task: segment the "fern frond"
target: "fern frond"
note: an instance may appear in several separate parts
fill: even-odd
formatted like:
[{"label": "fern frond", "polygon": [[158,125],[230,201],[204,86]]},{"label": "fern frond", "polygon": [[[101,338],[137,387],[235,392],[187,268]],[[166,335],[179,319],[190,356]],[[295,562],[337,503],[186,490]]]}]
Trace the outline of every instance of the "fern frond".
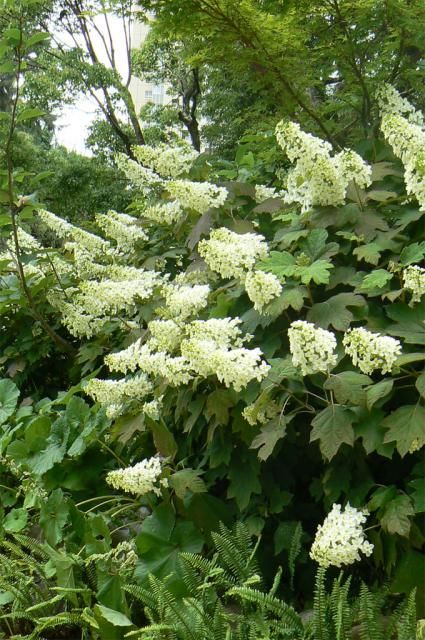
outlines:
[{"label": "fern frond", "polygon": [[295,529],[294,533],[292,537],[289,552],[288,563],[290,575],[290,588],[293,589],[293,585],[295,572],[295,563],[298,556],[301,550],[301,540],[303,532],[301,522],[298,522]]},{"label": "fern frond", "polygon": [[348,601],[348,596],[351,583],[351,576],[344,582],[342,582],[342,573],[341,571],[339,578],[333,582],[333,586],[330,596],[330,606],[335,632],[335,640],[351,640],[351,631],[353,619],[352,610]]},{"label": "fern frond", "polygon": [[329,633],[327,600],[325,587],[326,569],[320,566],[317,571],[315,583],[313,615],[313,626],[315,634],[315,640],[332,640]]},{"label": "fern frond", "polygon": [[416,609],[416,588],[410,594],[408,598],[402,615],[400,620],[397,624],[397,636],[398,640],[408,640],[415,637],[417,620]]},{"label": "fern frond", "polygon": [[255,604],[263,610],[272,613],[279,618],[281,624],[290,628],[297,632],[301,633],[303,629],[302,621],[293,608],[282,601],[269,594],[247,587],[234,587],[227,592],[225,596],[237,596],[243,601]]},{"label": "fern frond", "polygon": [[360,607],[359,611],[360,625],[360,640],[384,640],[382,625],[380,620],[381,616],[375,600],[372,594],[366,585],[362,582],[360,590]]},{"label": "fern frond", "polygon": [[151,591],[142,587],[134,585],[124,585],[123,590],[127,592],[135,598],[151,609],[157,610],[159,605],[157,598],[153,595]]}]

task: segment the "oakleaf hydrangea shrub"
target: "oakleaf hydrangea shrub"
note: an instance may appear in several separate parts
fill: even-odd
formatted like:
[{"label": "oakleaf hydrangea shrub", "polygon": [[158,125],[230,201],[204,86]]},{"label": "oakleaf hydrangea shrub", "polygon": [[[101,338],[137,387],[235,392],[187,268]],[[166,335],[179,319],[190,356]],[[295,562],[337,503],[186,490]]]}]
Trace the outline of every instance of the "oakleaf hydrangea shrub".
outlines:
[{"label": "oakleaf hydrangea shrub", "polygon": [[[394,572],[406,556],[413,559],[424,539],[420,524],[425,426],[423,355],[425,309],[423,215],[424,204],[423,119],[392,87],[379,89],[384,155],[363,158],[352,149],[336,149],[291,122],[280,122],[275,129],[284,167],[271,185],[218,184],[204,157],[183,146],[173,149],[166,146],[135,148],[136,161],[121,155],[116,160],[138,194],[128,213],[113,212],[96,218],[97,232],[83,230],[41,209],[37,223],[55,234],[61,247],[51,254],[56,276],[48,294],[52,310],[79,349],[79,355],[92,375],[81,384],[88,400],[99,404],[113,423],[108,448],[119,451],[104,476],[117,493],[150,494],[151,518],[165,505],[207,536],[220,519],[243,518],[252,533],[263,533],[265,551],[276,554],[276,561],[303,562],[308,576],[315,569],[306,552],[323,566],[344,566],[359,562],[365,575],[382,578]],[[40,252],[37,239],[24,235],[22,242]],[[299,547],[291,547],[290,534],[299,531]],[[362,534],[367,509],[370,543]],[[164,458],[171,475],[163,481],[161,465]],[[416,579],[413,574],[402,588],[409,591]]]}]

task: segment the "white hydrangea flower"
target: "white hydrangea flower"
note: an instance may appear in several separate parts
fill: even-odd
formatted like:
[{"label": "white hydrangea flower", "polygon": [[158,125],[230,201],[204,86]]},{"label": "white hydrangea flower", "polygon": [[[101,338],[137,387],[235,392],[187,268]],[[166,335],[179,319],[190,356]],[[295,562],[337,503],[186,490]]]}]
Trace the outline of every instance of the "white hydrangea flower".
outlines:
[{"label": "white hydrangea flower", "polygon": [[376,96],[381,114],[390,114],[403,115],[413,124],[420,126],[425,126],[425,119],[422,113],[416,110],[412,104],[407,99],[402,97],[396,89],[392,85],[385,83],[380,86],[376,92]]},{"label": "white hydrangea flower", "polygon": [[107,474],[106,480],[114,489],[137,495],[144,495],[152,492],[159,496],[161,492],[161,486],[167,485],[166,480],[161,478],[163,472],[161,459],[156,456],[137,463],[133,466],[112,471]]},{"label": "white hydrangea flower", "polygon": [[381,370],[383,374],[391,372],[397,358],[401,353],[401,344],[397,339],[387,336],[383,336],[378,333],[374,333],[369,331],[363,327],[348,330],[343,339],[343,343],[346,353],[351,357],[353,364],[359,368],[364,373],[368,375],[377,370]]},{"label": "white hydrangea flower", "polygon": [[132,377],[119,380],[104,380],[96,378],[92,378],[87,384],[84,390],[93,400],[105,406],[112,405],[120,405],[133,400],[139,400],[145,397],[153,391],[153,386],[147,375],[143,373],[139,373]]},{"label": "white hydrangea flower", "polygon": [[71,240],[81,245],[86,249],[96,255],[100,253],[109,253],[111,249],[110,243],[96,235],[88,232],[66,221],[52,213],[40,208],[37,212],[38,216],[46,226],[56,234],[60,239]]},{"label": "white hydrangea flower", "polygon": [[117,153],[115,159],[117,166],[126,176],[136,189],[146,196],[150,196],[155,190],[164,188],[166,181],[162,179],[159,175],[150,169],[142,166],[137,162],[129,158],[124,153]]},{"label": "white hydrangea flower", "polygon": [[254,379],[261,381],[267,374],[270,367],[262,359],[262,354],[259,348],[252,349],[240,348],[230,349],[218,346],[214,340],[202,339],[187,339],[182,342],[181,349],[182,354],[187,360],[192,370],[203,377],[214,375],[227,387],[232,387],[238,392]]},{"label": "white hydrangea flower", "polygon": [[224,278],[243,278],[247,271],[252,270],[257,260],[264,259],[268,254],[268,247],[266,241],[262,235],[251,233],[237,234],[224,227],[211,231],[209,239],[201,240],[198,246],[199,253],[205,261],[212,271],[218,272]]},{"label": "white hydrangea flower", "polygon": [[105,363],[111,371],[123,373],[134,372],[138,367],[141,351],[143,346],[141,338],[139,338],[128,347],[118,352],[108,354],[105,358]]},{"label": "white hydrangea flower", "polygon": [[303,375],[314,374],[318,372],[327,372],[335,366],[337,361],[337,356],[335,352],[336,346],[336,339],[333,333],[320,328],[316,328],[313,324],[306,321],[296,321],[291,324],[288,333],[292,361],[295,367],[299,367]]},{"label": "white hydrangea flower", "polygon": [[403,284],[404,288],[412,292],[411,305],[416,302],[420,302],[421,298],[425,293],[425,269],[417,265],[410,265],[403,270]]},{"label": "white hydrangea flower", "polygon": [[[53,290],[47,294],[47,301],[56,309],[60,312],[62,324],[66,327],[71,335],[78,338],[85,337],[90,338],[100,332],[104,325],[105,319],[88,313],[79,305],[65,300],[62,292]],[[70,297],[77,290],[68,289],[67,292]]]},{"label": "white hydrangea flower", "polygon": [[251,426],[262,425],[278,415],[279,411],[279,407],[275,401],[271,401],[267,398],[265,403],[257,400],[257,401],[246,406],[241,414],[244,418]]},{"label": "white hydrangea flower", "polygon": [[163,377],[171,386],[178,386],[182,384],[187,384],[192,377],[188,361],[182,356],[171,357],[168,353],[162,351],[154,352],[150,344],[142,344],[140,339],[127,348],[117,353],[110,354],[105,357],[105,362],[111,371],[118,371],[124,373],[138,369],[156,377]]},{"label": "white hydrangea flower", "polygon": [[347,186],[353,179],[359,187],[365,189],[371,184],[371,180],[372,170],[370,165],[366,164],[358,154],[352,150],[346,149],[336,155],[335,158],[342,176]]},{"label": "white hydrangea flower", "polygon": [[160,397],[149,402],[143,403],[142,410],[145,415],[156,421],[160,419],[163,405],[162,400],[163,396]]},{"label": "white hydrangea flower", "polygon": [[282,288],[280,281],[274,274],[261,271],[252,271],[247,274],[245,281],[245,289],[249,298],[254,304],[254,308],[261,313],[265,305],[266,305],[276,297],[280,295]]},{"label": "white hydrangea flower", "polygon": [[269,187],[260,184],[255,186],[255,200],[257,203],[261,203],[268,199],[273,198],[278,198],[280,195],[278,191],[273,187]]},{"label": "white hydrangea flower", "polygon": [[211,288],[207,285],[182,285],[178,286],[172,285],[168,285],[163,289],[167,308],[172,315],[184,319],[192,315],[196,314],[202,309],[206,307],[208,303],[208,296]]},{"label": "white hydrangea flower", "polygon": [[[40,242],[30,234],[20,227],[18,227],[17,232],[18,240],[20,248],[26,252],[36,252],[43,249],[43,248]],[[10,248],[14,249],[14,243],[11,243]]]},{"label": "white hydrangea flower", "polygon": [[144,230],[139,226],[137,218],[129,215],[115,212],[111,210],[106,214],[95,214],[96,224],[102,229],[106,236],[115,240],[119,249],[125,251],[130,251],[134,249],[135,244],[139,241],[147,241],[148,237]]},{"label": "white hydrangea flower", "polygon": [[83,308],[86,313],[96,315],[111,315],[118,314],[124,311],[130,311],[134,310],[137,299],[146,300],[150,298],[155,287],[159,284],[157,274],[152,271],[147,271],[139,274],[139,279],[116,281],[107,279],[99,282],[95,281],[85,281],[81,283],[80,288],[81,292],[75,298],[75,302]]},{"label": "white hydrangea flower", "polygon": [[142,164],[146,165],[165,178],[176,178],[183,174],[187,174],[190,170],[193,163],[200,154],[189,145],[183,143],[179,146],[171,146],[163,144],[156,147],[146,145],[134,147],[133,150],[136,157]]},{"label": "white hydrangea flower", "polygon": [[371,183],[371,169],[354,151],[345,150],[335,157],[331,157],[332,147],[329,143],[302,131],[297,123],[281,121],[276,128],[276,137],[279,144],[290,160],[296,163],[294,167],[290,169],[287,175],[286,193],[284,197],[285,201],[289,203],[297,202],[301,204],[303,213],[315,205],[330,205],[337,206],[344,202],[348,185],[351,180],[355,180],[360,186],[365,187]]},{"label": "white hydrangea flower", "polygon": [[381,129],[386,139],[392,147],[394,154],[400,158],[403,163],[405,171],[404,176],[407,193],[415,195],[420,206],[420,211],[425,211],[425,129],[411,122],[406,118],[401,115],[394,113],[384,113],[381,124]]},{"label": "white hydrangea flower", "polygon": [[149,323],[148,327],[152,337],[149,341],[150,346],[160,351],[174,352],[179,346],[183,336],[183,331],[181,326],[173,320],[154,320]]},{"label": "white hydrangea flower", "polygon": [[167,189],[171,196],[177,200],[183,208],[187,208],[192,209],[202,215],[210,208],[217,208],[223,205],[227,198],[228,194],[227,189],[208,182],[195,182],[188,180],[176,180],[168,183]]},{"label": "white hydrangea flower", "polygon": [[172,201],[170,202],[160,202],[147,207],[140,213],[143,217],[153,222],[160,224],[169,225],[174,224],[180,221],[184,214],[182,207],[178,201]]},{"label": "white hydrangea flower", "polygon": [[366,540],[362,526],[366,521],[367,511],[361,511],[354,508],[348,503],[343,511],[340,504],[334,504],[331,511],[326,518],[323,525],[319,525],[310,553],[310,557],[323,567],[349,565],[361,559],[360,552],[369,557],[372,553],[375,546]]},{"label": "white hydrangea flower", "polygon": [[234,347],[240,347],[253,336],[243,336],[239,327],[241,323],[240,318],[213,318],[206,320],[196,320],[191,322],[187,327],[187,331],[189,339],[198,339],[213,340],[218,346],[223,347],[233,346]]}]

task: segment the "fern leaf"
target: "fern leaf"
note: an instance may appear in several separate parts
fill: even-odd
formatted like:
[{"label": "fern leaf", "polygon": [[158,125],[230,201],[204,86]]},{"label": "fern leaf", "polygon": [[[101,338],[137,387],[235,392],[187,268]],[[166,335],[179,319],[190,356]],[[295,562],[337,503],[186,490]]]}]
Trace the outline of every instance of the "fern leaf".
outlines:
[{"label": "fern leaf", "polygon": [[313,626],[315,634],[315,640],[332,640],[330,637],[328,623],[328,611],[325,585],[326,569],[319,566],[316,576],[314,596],[313,621]]}]

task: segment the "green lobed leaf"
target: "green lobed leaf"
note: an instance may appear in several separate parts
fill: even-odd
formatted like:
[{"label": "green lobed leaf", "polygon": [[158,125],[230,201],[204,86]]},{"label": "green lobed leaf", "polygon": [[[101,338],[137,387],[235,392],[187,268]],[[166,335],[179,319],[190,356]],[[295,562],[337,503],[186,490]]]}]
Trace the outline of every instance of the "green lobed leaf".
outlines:
[{"label": "green lobed leaf", "polygon": [[331,326],[340,331],[346,331],[349,327],[354,318],[353,314],[347,307],[366,307],[366,301],[363,296],[356,294],[347,292],[338,294],[321,303],[317,303],[313,305],[307,314],[307,319],[312,322],[323,328],[327,328]]},{"label": "green lobed leaf", "polygon": [[20,393],[15,383],[8,379],[2,379],[0,382],[0,425],[5,423],[9,417],[11,417],[15,411]]},{"label": "green lobed leaf", "polygon": [[354,419],[354,414],[348,409],[344,407],[336,405],[332,405],[323,410],[313,419],[312,424],[313,428],[310,438],[311,443],[319,439],[321,452],[326,459],[331,460],[336,454],[342,444],[345,443],[351,446],[353,445],[355,436],[352,424]]},{"label": "green lobed leaf", "polygon": [[369,387],[366,392],[366,400],[367,407],[370,411],[375,403],[381,399],[385,397],[392,391],[394,383],[392,379],[381,380],[380,382]]},{"label": "green lobed leaf", "polygon": [[273,420],[262,426],[260,431],[253,440],[250,446],[251,449],[258,449],[258,458],[263,461],[267,460],[272,453],[278,441],[285,436],[286,432],[287,420],[284,415]]},{"label": "green lobed leaf", "polygon": [[369,274],[364,277],[362,282],[360,286],[360,290],[367,292],[372,291],[376,289],[381,289],[385,287],[393,278],[393,274],[384,269],[378,269],[373,271]]},{"label": "green lobed leaf", "polygon": [[418,404],[414,405],[406,405],[398,408],[383,420],[383,426],[388,429],[383,442],[395,442],[397,449],[402,457],[408,453],[413,444],[417,443],[419,448],[425,444],[425,407]]},{"label": "green lobed leaf", "polygon": [[410,517],[414,516],[414,511],[412,503],[409,497],[405,493],[397,496],[383,505],[382,510],[379,515],[381,525],[389,534],[397,534],[404,537],[408,537],[410,531],[411,523]]}]

